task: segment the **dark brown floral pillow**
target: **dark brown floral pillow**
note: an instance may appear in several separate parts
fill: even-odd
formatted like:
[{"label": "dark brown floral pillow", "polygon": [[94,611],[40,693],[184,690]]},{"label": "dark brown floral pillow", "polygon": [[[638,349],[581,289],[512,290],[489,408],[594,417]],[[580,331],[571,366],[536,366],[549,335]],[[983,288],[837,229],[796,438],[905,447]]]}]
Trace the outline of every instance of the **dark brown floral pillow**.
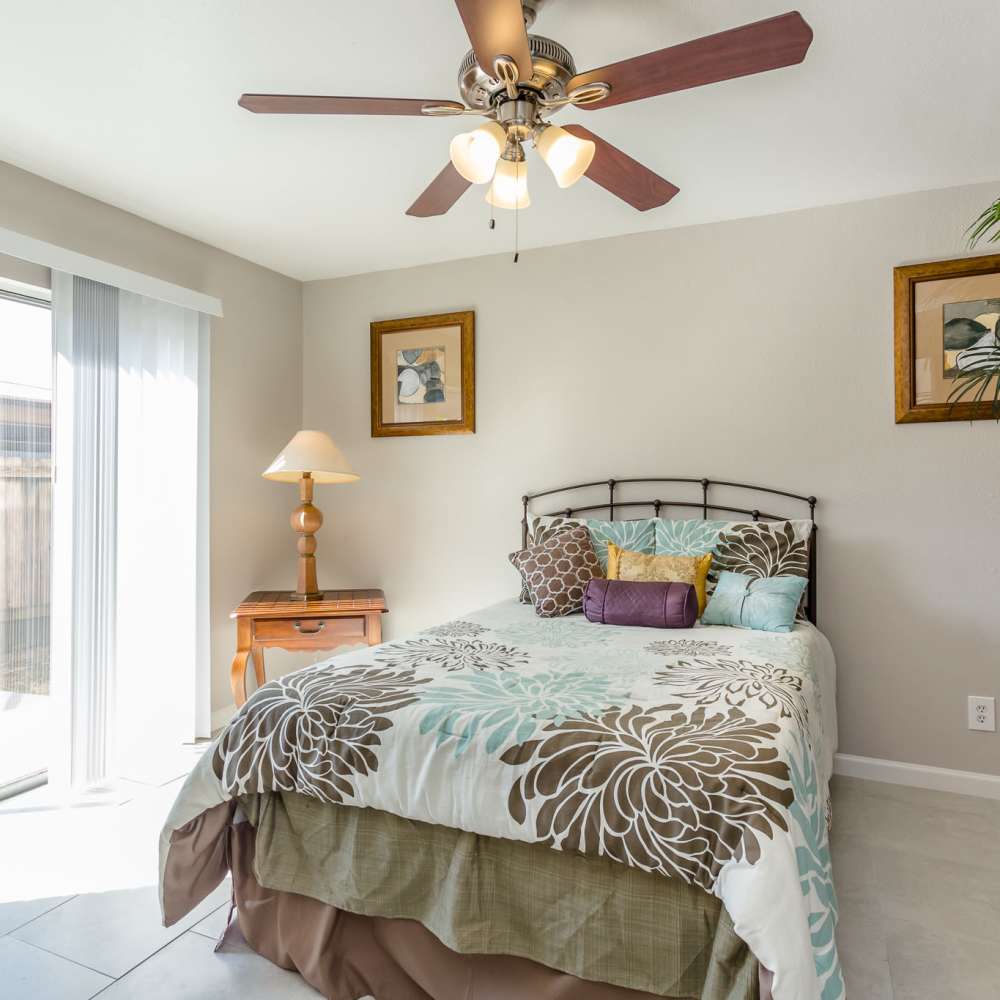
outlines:
[{"label": "dark brown floral pillow", "polygon": [[[784,576],[809,577],[809,550],[812,525],[808,520],[793,521],[733,523],[726,526],[720,534],[714,548],[713,560],[709,576],[712,587],[723,571],[735,572],[756,579]],[[804,619],[807,596],[803,595],[798,614],[798,619]]]},{"label": "dark brown floral pillow", "polygon": [[584,591],[590,580],[603,575],[586,527],[582,525],[569,531],[562,532],[537,545],[510,554],[509,559],[521,574],[522,579],[530,594],[537,614],[542,617],[561,617],[581,610]]}]

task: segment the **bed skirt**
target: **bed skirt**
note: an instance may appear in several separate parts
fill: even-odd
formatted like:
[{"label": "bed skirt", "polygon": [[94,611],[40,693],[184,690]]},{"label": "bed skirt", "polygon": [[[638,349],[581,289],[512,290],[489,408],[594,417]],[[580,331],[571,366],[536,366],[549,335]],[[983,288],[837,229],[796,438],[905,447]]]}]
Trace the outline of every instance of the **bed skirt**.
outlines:
[{"label": "bed skirt", "polygon": [[[355,1000],[372,995],[377,1000],[603,1000],[664,1000],[651,994],[585,980],[550,969],[528,959],[502,955],[464,955],[449,949],[416,920],[365,916],[345,911],[302,894],[263,888],[253,874],[254,831],[249,823],[240,823],[231,829],[231,864],[239,929],[252,949],[284,969],[296,971],[327,1000]],[[759,994],[765,1000],[771,996],[767,986]]]},{"label": "bed skirt", "polygon": [[250,947],[282,968],[294,970],[329,1000],[523,1000],[770,1000],[770,978],[732,931],[731,921],[717,900],[681,883],[624,869],[615,864],[407,821],[375,810],[332,806],[289,793],[248,797],[210,809],[174,833],[164,893],[164,914],[170,923],[232,871],[238,926]]}]

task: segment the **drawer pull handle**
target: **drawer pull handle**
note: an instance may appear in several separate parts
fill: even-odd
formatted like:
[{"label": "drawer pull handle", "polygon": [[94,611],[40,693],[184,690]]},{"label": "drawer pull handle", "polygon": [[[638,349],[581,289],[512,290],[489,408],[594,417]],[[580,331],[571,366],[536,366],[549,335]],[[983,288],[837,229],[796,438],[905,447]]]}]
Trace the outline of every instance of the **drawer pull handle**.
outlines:
[{"label": "drawer pull handle", "polygon": [[304,635],[310,635],[320,633],[325,627],[326,623],[322,621],[315,623],[317,627],[310,629],[303,629],[301,621],[296,620],[292,623],[295,630]]}]

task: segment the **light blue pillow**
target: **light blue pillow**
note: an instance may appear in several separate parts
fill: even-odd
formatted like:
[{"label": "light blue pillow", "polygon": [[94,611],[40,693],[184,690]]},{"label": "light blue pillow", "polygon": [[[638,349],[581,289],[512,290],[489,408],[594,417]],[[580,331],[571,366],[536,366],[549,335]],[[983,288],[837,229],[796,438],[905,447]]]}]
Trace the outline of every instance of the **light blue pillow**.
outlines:
[{"label": "light blue pillow", "polygon": [[779,576],[760,579],[728,571],[722,571],[701,620],[704,625],[726,625],[773,632],[790,632],[795,622],[797,610],[808,580],[797,576]]}]

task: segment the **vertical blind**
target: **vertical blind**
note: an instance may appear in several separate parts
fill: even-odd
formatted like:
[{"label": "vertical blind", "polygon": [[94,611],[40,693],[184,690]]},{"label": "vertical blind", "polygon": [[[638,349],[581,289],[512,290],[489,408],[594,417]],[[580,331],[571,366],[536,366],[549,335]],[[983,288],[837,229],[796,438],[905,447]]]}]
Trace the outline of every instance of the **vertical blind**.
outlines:
[{"label": "vertical blind", "polygon": [[79,788],[101,783],[113,773],[114,731],[111,718],[115,671],[117,468],[119,314],[118,289],[87,279],[74,276],[72,290],[73,369],[73,436],[74,476],[72,536],[74,573],[71,660],[74,669],[72,711],[72,784]]}]

